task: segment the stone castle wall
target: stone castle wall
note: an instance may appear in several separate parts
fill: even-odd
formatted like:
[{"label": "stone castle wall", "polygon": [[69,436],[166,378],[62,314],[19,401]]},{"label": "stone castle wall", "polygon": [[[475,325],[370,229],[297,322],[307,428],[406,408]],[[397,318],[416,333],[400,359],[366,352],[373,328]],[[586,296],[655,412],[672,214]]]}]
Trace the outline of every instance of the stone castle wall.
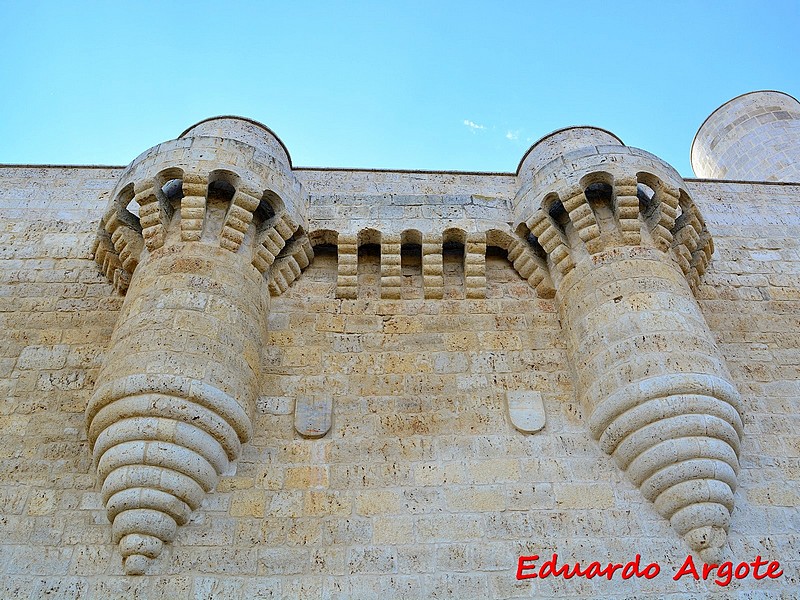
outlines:
[{"label": "stone castle wall", "polygon": [[[799,585],[800,475],[800,333],[800,184],[687,180],[685,190],[713,236],[715,252],[704,274],[693,279],[696,253],[662,277],[688,276],[669,289],[696,304],[717,358],[740,395],[742,427],[732,512],[717,560],[779,560],[785,573],[778,579],[732,581],[728,586],[672,576],[695,546],[604,449],[588,429],[594,407],[580,390],[593,382],[582,334],[572,341],[567,332],[591,306],[562,298],[566,286],[552,259],[526,255],[508,228],[512,212],[531,200],[518,194],[517,176],[295,169],[292,175],[308,196],[305,223],[315,256],[297,277],[286,252],[265,253],[245,227],[240,239],[233,224],[221,238],[254,245],[253,266],[275,261],[264,313],[267,325],[260,358],[244,344],[240,355],[226,355],[204,337],[211,327],[221,344],[244,324],[236,318],[217,329],[170,305],[186,279],[209,277],[215,270],[185,271],[160,294],[137,298],[158,284],[140,283],[157,271],[134,272],[126,298],[114,290],[112,257],[101,267],[93,260],[98,222],[125,173],[118,167],[0,167],[0,390],[4,399],[0,479],[2,597],[185,598],[332,598],[703,597],[789,597]],[[195,376],[234,398],[242,388],[256,387],[243,405],[252,429],[231,466],[221,465],[209,490],[152,560],[124,565],[123,556],[150,556],[152,543],[134,536],[121,546],[119,537],[143,535],[141,521],[118,537],[93,455],[92,422],[114,423],[137,418],[135,393],[123,412],[104,420],[84,412],[103,384],[137,362],[131,353],[175,353],[177,373],[194,376],[181,358],[204,350],[221,369]],[[519,556],[555,554],[565,563],[626,562],[638,555],[662,568],[655,579],[516,579]],[[579,270],[610,229],[599,216],[599,236],[568,225],[564,239]],[[168,313],[162,336],[119,345],[142,319]],[[520,432],[512,398],[534,413],[540,396],[546,425],[533,433]],[[163,229],[165,245],[197,230],[176,224]],[[159,435],[116,451],[121,465],[134,449],[164,442]],[[236,381],[237,364],[248,362],[255,378]],[[681,348],[672,348],[665,368],[680,369]],[[586,216],[563,198],[573,223],[586,223]],[[526,160],[549,162],[550,147]],[[156,357],[144,371],[164,373]],[[169,259],[144,257],[137,268]],[[280,242],[295,251],[291,231]],[[245,296],[219,301],[247,303]],[[164,412],[142,418],[166,419]]]}]

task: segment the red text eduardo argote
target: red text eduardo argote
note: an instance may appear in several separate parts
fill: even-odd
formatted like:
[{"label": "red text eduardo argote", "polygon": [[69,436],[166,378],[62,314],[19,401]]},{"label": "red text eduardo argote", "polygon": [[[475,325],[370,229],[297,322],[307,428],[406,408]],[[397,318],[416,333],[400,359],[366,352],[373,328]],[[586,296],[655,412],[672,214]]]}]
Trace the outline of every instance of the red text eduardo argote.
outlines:
[{"label": "red text eduardo argote", "polygon": [[[585,565],[579,562],[559,564],[559,558],[556,552],[549,558],[540,561],[540,555],[520,556],[517,564],[516,579],[521,580],[554,577],[569,579],[576,577],[590,579],[599,578],[627,580],[633,578],[653,579],[661,573],[661,566],[657,562],[643,563],[639,554],[626,563],[603,563],[593,561]],[[712,580],[719,586],[728,586],[734,578],[739,580],[749,578],[756,580],[775,579],[783,575],[779,561],[766,561],[759,555],[752,561],[712,563],[702,563],[696,564],[692,555],[688,555],[682,564],[676,569],[672,579],[677,581],[685,577],[690,577],[696,580]]]}]

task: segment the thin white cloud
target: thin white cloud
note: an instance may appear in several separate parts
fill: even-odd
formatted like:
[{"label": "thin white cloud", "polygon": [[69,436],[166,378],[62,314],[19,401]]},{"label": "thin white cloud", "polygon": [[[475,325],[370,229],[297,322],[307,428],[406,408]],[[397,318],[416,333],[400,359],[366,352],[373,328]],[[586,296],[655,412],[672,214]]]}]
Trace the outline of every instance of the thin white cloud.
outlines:
[{"label": "thin white cloud", "polygon": [[519,130],[514,131],[508,130],[505,136],[507,140],[514,140],[518,139],[519,135]]},{"label": "thin white cloud", "polygon": [[470,120],[466,119],[463,122],[464,125],[468,127],[473,131],[480,130],[484,130],[487,128],[484,126],[476,123]]}]

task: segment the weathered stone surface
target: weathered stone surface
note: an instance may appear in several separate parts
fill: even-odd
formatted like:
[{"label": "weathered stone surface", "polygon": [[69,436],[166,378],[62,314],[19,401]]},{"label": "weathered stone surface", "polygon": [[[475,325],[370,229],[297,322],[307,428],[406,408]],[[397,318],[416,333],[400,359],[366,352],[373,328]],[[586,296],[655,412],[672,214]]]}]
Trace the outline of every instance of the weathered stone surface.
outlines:
[{"label": "weathered stone surface", "polygon": [[[587,128],[584,145],[595,152],[580,150],[577,132],[564,144],[563,161],[571,166],[557,181],[548,174],[563,167],[551,161],[529,179],[554,182],[548,188],[522,188],[515,200],[516,218],[531,231],[548,257],[575,378],[577,396],[585,408],[591,434],[686,540],[691,548],[709,560],[719,560],[733,509],[743,428],[741,399],[691,290],[696,289],[713,249],[711,236],[682,179],[666,164],[619,146],[594,147],[597,131]],[[638,186],[644,186],[633,211],[622,199],[639,195]],[[619,154],[613,165],[606,162],[607,154]]]},{"label": "weathered stone surface", "polygon": [[[4,434],[0,448],[0,597],[190,598],[211,596],[297,598],[687,597],[720,590],[715,582],[670,578],[692,548],[715,549],[727,560],[779,559],[786,574],[777,579],[739,579],[729,588],[741,596],[791,597],[796,586],[797,499],[800,495],[798,372],[800,276],[800,184],[683,181],[658,159],[596,129],[586,150],[586,131],[567,130],[570,152],[545,139],[519,175],[296,169],[276,137],[253,145],[260,126],[224,119],[142,154],[133,169],[0,166],[0,421]],[[663,569],[654,580],[515,579],[518,556],[555,553],[565,562],[626,562],[638,553]],[[547,409],[547,427],[524,436],[510,426],[506,394],[536,390]],[[308,439],[295,430],[296,404],[301,398],[330,398],[337,415],[325,437]],[[112,222],[91,258],[98,225],[118,183],[138,198],[141,240],[134,220]],[[542,228],[538,243],[519,227],[552,189],[563,191],[563,230]],[[218,178],[219,161],[191,172],[215,182],[210,193],[196,177],[162,191],[154,176],[172,177],[203,154],[237,167],[230,191]],[[163,491],[170,479],[130,487],[155,470],[179,479],[187,510]],[[263,183],[285,202],[286,213],[251,210]],[[187,219],[205,219],[200,229],[175,224],[184,187],[197,206],[187,206]],[[85,422],[90,399],[114,388],[113,401]],[[106,482],[124,473],[122,496],[108,498]],[[154,177],[150,188],[127,177],[139,168]],[[601,203],[609,185],[614,203]],[[265,217],[274,225],[256,234]],[[171,210],[158,197],[169,192]]]},{"label": "weathered stone surface", "polygon": [[544,406],[541,393],[537,391],[508,391],[506,394],[506,399],[509,415],[511,422],[515,428],[524,433],[534,433],[543,429],[546,421]]},{"label": "weathered stone surface", "polygon": [[327,434],[331,427],[332,417],[332,399],[329,397],[310,397],[302,396],[297,398],[295,405],[295,428],[299,434],[305,437],[314,438],[322,437]]},{"label": "weathered stone surface", "polygon": [[796,142],[800,136],[800,102],[787,94],[774,91],[760,91],[741,95],[720,106],[703,124],[694,139],[691,152],[692,167],[698,177],[735,180],[797,182],[800,178],[800,145]]}]

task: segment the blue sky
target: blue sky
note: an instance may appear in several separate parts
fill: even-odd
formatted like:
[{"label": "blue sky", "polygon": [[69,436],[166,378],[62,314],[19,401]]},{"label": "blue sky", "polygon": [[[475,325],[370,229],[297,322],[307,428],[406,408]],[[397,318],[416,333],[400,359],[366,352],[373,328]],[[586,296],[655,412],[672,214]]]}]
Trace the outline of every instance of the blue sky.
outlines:
[{"label": "blue sky", "polygon": [[198,120],[218,114],[238,114],[259,120],[274,130],[288,147],[295,165],[440,170],[514,171],[525,150],[541,136],[564,126],[587,124],[611,129],[627,144],[653,152],[690,177],[689,150],[694,133],[708,114],[731,97],[757,89],[776,89],[800,96],[800,1],[514,2],[201,2],[0,2],[4,31],[0,41],[0,163],[126,164],[146,148],[175,137]]}]

